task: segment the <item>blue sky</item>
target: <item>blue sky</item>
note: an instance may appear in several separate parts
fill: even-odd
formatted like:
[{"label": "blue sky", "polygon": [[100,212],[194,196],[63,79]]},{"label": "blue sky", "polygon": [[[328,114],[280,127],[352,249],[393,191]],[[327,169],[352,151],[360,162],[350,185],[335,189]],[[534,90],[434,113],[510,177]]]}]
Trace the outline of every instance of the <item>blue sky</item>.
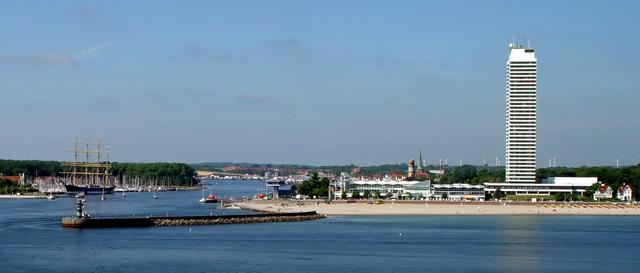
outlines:
[{"label": "blue sky", "polygon": [[505,65],[508,43],[513,38],[530,37],[539,59],[538,114],[538,166],[546,166],[548,157],[557,157],[557,165],[613,165],[618,158],[622,164],[638,164],[640,151],[637,140],[640,133],[638,46],[640,41],[638,4],[632,1],[14,1],[0,3],[0,102],[2,106],[0,158],[65,160],[71,156],[63,150],[71,146],[74,135],[100,136],[111,148],[114,161],[166,161],[193,162],[216,161],[362,165],[406,162],[421,150],[430,163],[446,157],[450,164],[492,162],[504,158]]}]

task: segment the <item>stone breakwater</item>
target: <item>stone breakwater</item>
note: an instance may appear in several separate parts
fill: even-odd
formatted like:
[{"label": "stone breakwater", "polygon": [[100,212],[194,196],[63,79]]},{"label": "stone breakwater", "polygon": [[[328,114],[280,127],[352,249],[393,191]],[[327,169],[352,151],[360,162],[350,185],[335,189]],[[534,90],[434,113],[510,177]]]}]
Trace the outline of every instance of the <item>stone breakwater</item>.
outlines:
[{"label": "stone breakwater", "polygon": [[326,216],[314,213],[313,214],[303,215],[289,215],[285,214],[279,215],[258,215],[251,217],[239,217],[217,218],[191,219],[174,219],[162,218],[152,219],[152,220],[156,226],[173,226],[196,225],[207,225],[230,224],[240,224],[263,223],[288,222],[314,220],[323,218]]},{"label": "stone breakwater", "polygon": [[203,225],[234,224],[240,224],[301,221],[314,220],[323,218],[326,216],[318,214],[314,211],[307,211],[305,212],[279,213],[239,215],[209,216],[183,216],[161,217],[116,218],[86,218],[66,217],[62,218],[62,227],[79,228],[140,227],[163,226]]}]

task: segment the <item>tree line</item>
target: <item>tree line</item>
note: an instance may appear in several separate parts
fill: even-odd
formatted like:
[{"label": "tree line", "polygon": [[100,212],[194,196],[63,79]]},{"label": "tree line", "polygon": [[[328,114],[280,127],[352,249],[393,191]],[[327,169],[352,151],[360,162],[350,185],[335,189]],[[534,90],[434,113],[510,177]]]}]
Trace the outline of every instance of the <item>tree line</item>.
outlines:
[{"label": "tree line", "polygon": [[[591,167],[586,166],[576,167],[566,167],[540,168],[536,170],[536,178],[537,182],[542,182],[542,179],[549,177],[597,177],[599,182],[610,186],[614,192],[614,199],[618,189],[624,182],[632,186],[634,199],[640,200],[640,164],[636,165],[620,167],[599,166]],[[454,167],[450,167],[438,183],[457,183],[480,184],[487,182],[504,182],[505,172],[504,167],[480,167],[468,165]],[[591,197],[598,188],[600,184],[595,184],[586,189],[586,196]],[[565,200],[574,200],[579,199],[577,196],[567,195],[559,195],[555,198]]]},{"label": "tree line", "polygon": [[[166,163],[162,162],[154,163],[123,163],[113,162],[111,168],[112,175],[121,177],[125,175],[132,178],[136,177],[145,178],[163,178],[171,180],[174,184],[181,185],[186,185],[193,182],[195,171],[192,167],[184,163]],[[7,176],[14,176],[23,173],[28,177],[43,176],[61,176],[61,172],[65,170],[60,161],[19,160],[0,160],[0,174]]]},{"label": "tree line", "polygon": [[7,176],[15,176],[23,173],[27,176],[35,177],[36,175],[41,176],[54,176],[62,171],[61,163],[57,161],[24,160],[12,160],[0,159],[0,174]]},{"label": "tree line", "polygon": [[[607,185],[610,186],[614,193],[614,199],[618,189],[623,183],[629,184],[633,190],[633,198],[640,201],[640,164],[636,165],[619,167],[620,168],[604,166],[590,167],[585,166],[579,167],[566,167],[542,168],[537,170],[537,176],[539,179],[543,177],[565,176],[566,177],[598,177],[598,181]],[[586,189],[586,196],[592,196],[600,184],[596,184]]]},{"label": "tree line", "polygon": [[187,185],[193,182],[195,173],[195,170],[187,164],[183,163],[167,163],[160,162],[156,163],[112,163],[112,174],[122,178],[123,174],[130,178],[138,177],[141,178],[168,178],[173,184],[180,185]]},{"label": "tree line", "polygon": [[[483,166],[479,167],[470,165],[461,165],[463,166],[451,167],[446,168],[444,174],[437,182],[442,184],[459,183],[466,183],[476,185],[488,182],[504,182],[505,172],[504,167],[495,167]],[[431,173],[432,178],[435,176]]]},{"label": "tree line", "polygon": [[9,180],[4,179],[0,179],[0,194],[12,194],[28,192],[34,192],[37,190],[33,188],[28,186],[17,185],[17,184]]}]

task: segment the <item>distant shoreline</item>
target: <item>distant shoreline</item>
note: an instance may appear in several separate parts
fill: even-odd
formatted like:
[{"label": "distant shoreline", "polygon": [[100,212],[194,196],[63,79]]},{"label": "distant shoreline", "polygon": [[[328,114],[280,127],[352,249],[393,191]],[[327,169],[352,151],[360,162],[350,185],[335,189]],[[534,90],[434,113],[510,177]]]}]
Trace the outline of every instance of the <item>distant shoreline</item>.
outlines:
[{"label": "distant shoreline", "polygon": [[381,204],[369,204],[364,202],[354,203],[338,202],[331,204],[326,204],[321,201],[300,201],[270,200],[266,201],[257,200],[235,203],[239,208],[255,211],[274,213],[287,212],[315,211],[320,214],[331,216],[395,216],[446,215],[486,215],[490,216],[509,215],[564,215],[587,216],[640,216],[640,204],[611,203],[572,203],[568,204],[558,203],[508,203],[504,205],[494,202],[407,202],[387,201]]},{"label": "distant shoreline", "polygon": [[33,195],[35,194],[26,195],[28,194],[23,195],[9,194],[2,194],[1,196],[0,194],[0,199],[45,199],[48,197],[45,195],[41,194]]}]

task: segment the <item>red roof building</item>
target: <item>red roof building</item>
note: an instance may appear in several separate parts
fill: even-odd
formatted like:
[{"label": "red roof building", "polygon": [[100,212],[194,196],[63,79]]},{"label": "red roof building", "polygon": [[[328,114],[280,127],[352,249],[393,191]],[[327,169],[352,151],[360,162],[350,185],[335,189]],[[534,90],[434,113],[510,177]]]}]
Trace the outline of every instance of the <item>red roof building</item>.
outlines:
[{"label": "red roof building", "polygon": [[0,176],[0,179],[8,180],[15,183],[19,183],[21,179],[21,177],[19,176]]},{"label": "red roof building", "polygon": [[595,200],[596,200],[604,198],[606,199],[614,197],[613,196],[613,191],[610,186],[609,186],[605,184],[600,184],[600,185],[597,191],[594,193],[593,198]]},{"label": "red roof building", "polygon": [[631,201],[632,199],[632,194],[633,190],[631,186],[628,184],[624,183],[618,188],[617,197],[619,199],[625,201]]}]

